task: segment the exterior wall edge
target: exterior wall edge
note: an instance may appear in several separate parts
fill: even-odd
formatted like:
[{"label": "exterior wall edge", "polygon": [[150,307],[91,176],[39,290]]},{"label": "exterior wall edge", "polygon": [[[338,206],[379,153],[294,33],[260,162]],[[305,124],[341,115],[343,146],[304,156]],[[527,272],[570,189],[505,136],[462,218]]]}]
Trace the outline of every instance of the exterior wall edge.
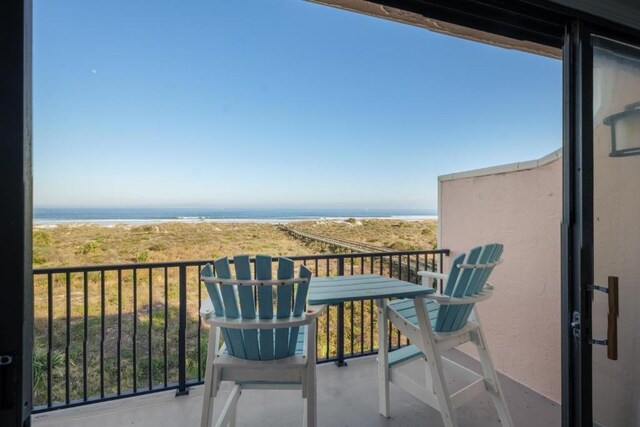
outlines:
[{"label": "exterior wall edge", "polygon": [[517,172],[539,168],[562,158],[562,149],[560,148],[536,160],[526,161],[500,165],[484,168],[441,175],[437,178],[439,182],[492,175]]}]

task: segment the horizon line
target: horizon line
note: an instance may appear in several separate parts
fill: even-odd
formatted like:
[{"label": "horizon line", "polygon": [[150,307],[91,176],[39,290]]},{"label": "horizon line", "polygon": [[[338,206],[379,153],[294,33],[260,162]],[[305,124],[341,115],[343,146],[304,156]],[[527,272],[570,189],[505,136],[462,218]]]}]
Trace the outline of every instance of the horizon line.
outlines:
[{"label": "horizon line", "polygon": [[34,205],[32,209],[130,209],[196,209],[235,210],[239,209],[252,210],[277,209],[278,210],[367,210],[390,211],[404,210],[405,211],[433,211],[438,208],[420,207],[369,207],[347,206],[333,206],[329,207],[319,206],[262,206],[258,205],[252,206],[235,206],[231,205],[227,206],[197,205]]}]

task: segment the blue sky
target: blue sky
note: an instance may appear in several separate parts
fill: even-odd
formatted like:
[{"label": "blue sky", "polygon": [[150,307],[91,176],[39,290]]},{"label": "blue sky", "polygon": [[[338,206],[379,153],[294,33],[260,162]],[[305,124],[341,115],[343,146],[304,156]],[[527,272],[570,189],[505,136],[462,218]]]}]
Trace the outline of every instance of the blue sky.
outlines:
[{"label": "blue sky", "polygon": [[133,1],[61,0],[34,0],[34,205],[39,206],[141,206],[425,208],[437,207],[437,175],[541,157],[561,146],[561,61],[493,47],[432,33],[418,28],[296,0]]}]

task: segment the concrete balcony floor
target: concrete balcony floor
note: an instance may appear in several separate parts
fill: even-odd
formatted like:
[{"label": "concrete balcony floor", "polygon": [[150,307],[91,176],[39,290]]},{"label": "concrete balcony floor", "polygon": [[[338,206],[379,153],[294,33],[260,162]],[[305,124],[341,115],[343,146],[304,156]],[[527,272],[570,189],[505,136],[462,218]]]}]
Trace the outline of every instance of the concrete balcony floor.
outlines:
[{"label": "concrete balcony floor", "polygon": [[[348,366],[339,368],[333,364],[325,364],[317,366],[319,415],[318,426],[443,426],[439,413],[392,384],[391,389],[391,416],[388,420],[378,414],[377,371],[374,357],[348,360]],[[191,388],[189,396],[175,397],[175,391],[163,392],[50,412],[34,416],[32,426],[37,427],[78,427],[83,426],[100,427],[147,426],[152,427],[199,426],[203,386]],[[302,419],[302,401],[299,391],[270,391],[248,390],[242,393],[238,410],[238,426],[300,426]],[[519,383],[502,376],[501,381],[515,425],[520,427],[561,426],[561,412],[558,404],[538,394]],[[489,393],[477,397],[458,409],[459,425],[483,427],[501,426]],[[479,372],[479,363],[455,350],[447,353],[447,357]],[[226,398],[228,387],[223,386],[223,390],[216,401],[215,408],[216,416],[221,409]],[[417,365],[407,364],[402,369],[415,370],[415,378],[419,378],[421,371]],[[458,389],[459,384],[449,383],[453,390]]]}]

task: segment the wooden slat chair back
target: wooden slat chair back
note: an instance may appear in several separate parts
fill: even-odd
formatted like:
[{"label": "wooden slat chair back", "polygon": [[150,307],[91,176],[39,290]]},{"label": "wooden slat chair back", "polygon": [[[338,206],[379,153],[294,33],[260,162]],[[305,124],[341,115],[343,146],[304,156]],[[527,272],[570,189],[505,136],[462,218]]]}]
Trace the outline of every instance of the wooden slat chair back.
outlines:
[{"label": "wooden slat chair back", "polygon": [[[200,312],[203,322],[210,326],[201,427],[210,427],[213,417],[214,401],[222,381],[232,382],[233,386],[215,426],[235,426],[238,402],[242,389],[301,389],[304,404],[303,426],[316,426],[317,417],[315,369],[316,365],[316,320],[325,306],[305,306],[312,272],[304,266],[299,266],[299,275],[295,277],[293,260],[282,257],[278,258],[276,278],[272,278],[273,258],[266,255],[259,255],[255,257],[253,273],[249,256],[243,255],[233,257],[233,264],[225,256],[202,268],[201,277],[210,296],[203,303]],[[219,346],[220,334],[224,342],[224,346]]]},{"label": "wooden slat chair back", "polygon": [[[455,409],[478,394],[488,391],[492,397],[502,425],[506,427],[513,426],[497,373],[493,365],[478,315],[474,305],[492,296],[494,288],[487,282],[495,266],[500,263],[504,248],[502,244],[492,243],[476,247],[454,258],[448,275],[427,271],[417,273],[423,277],[423,284],[428,284],[430,279],[444,280],[444,288],[441,294],[435,293],[411,300],[395,300],[386,303],[380,310],[402,333],[410,339],[412,344],[389,353],[384,348],[379,359],[380,414],[388,417],[390,412],[389,399],[389,382],[394,383],[414,396],[441,412],[445,427],[454,427],[458,425]],[[481,361],[482,375],[474,372],[444,357],[443,352],[468,342],[476,346]],[[402,366],[409,363],[421,363],[426,369],[426,382],[420,383],[402,371]],[[446,366],[449,374],[461,381],[470,384],[455,392],[450,394],[444,374]],[[387,341],[381,337],[381,342]]]},{"label": "wooden slat chair back", "polygon": [[[230,319],[273,319],[275,306],[275,318],[282,319],[300,317],[304,310],[311,273],[305,266],[301,266],[298,279],[294,278],[294,264],[291,259],[280,257],[278,261],[277,277],[274,281],[272,277],[272,257],[264,255],[257,255],[255,261],[255,276],[252,276],[249,256],[244,255],[233,257],[236,276],[233,280],[228,257],[220,258],[214,261],[214,267],[209,264],[204,267],[201,274],[213,303],[215,316]],[[250,360],[268,360],[279,359],[294,355],[298,343],[299,327],[272,329],[242,329],[221,328],[228,355]]]},{"label": "wooden slat chair back", "polygon": [[[443,294],[452,297],[471,297],[481,292],[486,284],[490,275],[503,252],[503,244],[493,243],[471,249],[468,254],[462,254],[454,259],[445,285]],[[439,308],[438,315],[434,327],[434,332],[451,332],[464,328],[475,303],[460,305],[444,305]]]}]

